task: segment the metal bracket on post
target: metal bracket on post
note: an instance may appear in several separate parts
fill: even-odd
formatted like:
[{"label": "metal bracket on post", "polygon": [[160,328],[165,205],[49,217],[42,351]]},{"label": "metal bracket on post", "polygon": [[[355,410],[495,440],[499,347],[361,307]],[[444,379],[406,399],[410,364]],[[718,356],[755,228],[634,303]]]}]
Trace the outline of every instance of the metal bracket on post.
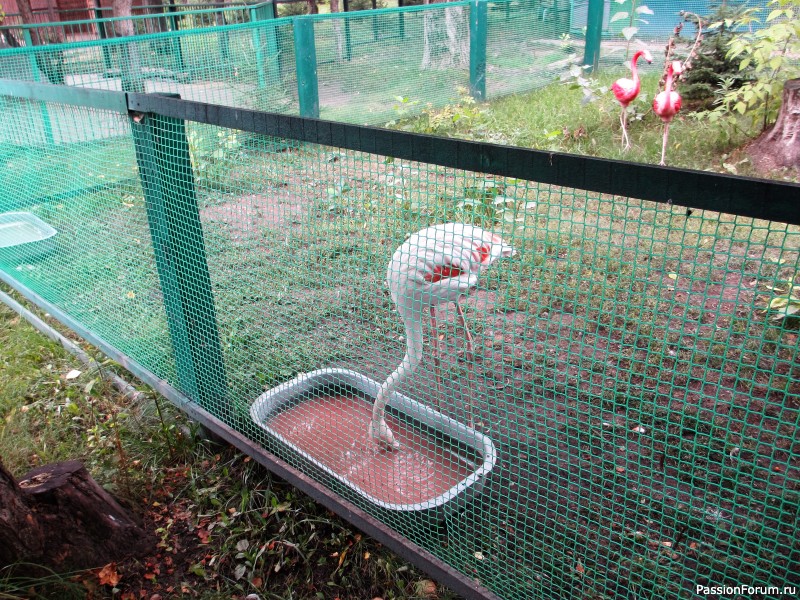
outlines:
[{"label": "metal bracket on post", "polygon": [[470,7],[470,80],[469,87],[471,96],[478,101],[484,101],[486,97],[486,70],[488,5],[487,0],[472,0]]},{"label": "metal bracket on post", "polygon": [[592,72],[596,70],[599,65],[600,52],[605,4],[605,0],[588,0],[586,40],[585,44],[584,65],[588,66],[587,72]]},{"label": "metal bracket on post", "polygon": [[176,364],[179,385],[182,391],[205,409],[214,411],[222,420],[230,422],[227,412],[227,380],[221,345],[190,156],[184,121],[151,113],[131,114],[136,157],[145,200],[148,221]]},{"label": "metal bracket on post", "polygon": [[307,17],[298,16],[293,18],[295,50],[299,107],[300,117],[319,118],[320,112],[317,70],[317,62],[314,33],[314,19]]},{"label": "metal bracket on post", "polygon": [[[274,81],[280,79],[279,55],[276,30],[275,26],[266,25],[253,29],[252,36],[256,60],[256,64],[259,88],[266,88],[268,79]],[[249,8],[251,24],[263,21],[272,21],[275,17],[275,6],[273,2],[254,5]]]}]

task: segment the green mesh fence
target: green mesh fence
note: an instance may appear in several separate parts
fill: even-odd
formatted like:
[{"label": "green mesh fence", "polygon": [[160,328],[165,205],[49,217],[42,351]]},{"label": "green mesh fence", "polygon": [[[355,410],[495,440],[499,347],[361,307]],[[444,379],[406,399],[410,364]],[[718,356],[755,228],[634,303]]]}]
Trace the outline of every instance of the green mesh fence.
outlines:
[{"label": "green mesh fence", "polygon": [[111,7],[60,11],[53,12],[60,19],[51,23],[48,12],[33,12],[34,23],[24,23],[20,14],[6,15],[0,25],[0,33],[5,39],[6,44],[12,46],[27,46],[61,42],[71,42],[103,39],[124,36],[123,27],[127,23],[135,35],[141,35],[239,23],[255,20],[254,8],[267,8],[272,15],[271,4],[248,5],[196,5],[192,7],[184,5],[132,7],[133,15],[128,17],[113,16]]},{"label": "green mesh fence", "polygon": [[[799,581],[797,426],[799,406],[798,329],[774,301],[797,283],[800,227],[691,208],[694,198],[663,204],[472,172],[175,119],[2,96],[0,143],[0,271],[5,280],[35,292],[103,340],[172,385],[260,447],[275,454],[503,598],[692,598],[699,586],[776,586],[759,597],[774,597]],[[399,384],[385,418],[401,447],[390,451],[367,435],[374,401],[384,381]],[[515,253],[487,234],[463,228],[417,231],[448,222],[476,226],[500,236]],[[411,341],[405,380],[391,379]],[[99,96],[87,94],[85,101],[101,107]]]},{"label": "green mesh fence", "polygon": [[[300,88],[313,91],[322,118],[360,123],[382,123],[411,115],[429,106],[438,107],[459,101],[471,88],[469,1],[435,5],[274,20],[265,12],[251,15],[250,24],[143,35],[125,39],[94,40],[28,49],[0,50],[0,78],[38,81],[106,89],[142,89],[149,92],[179,93],[184,98],[226,105],[269,110],[275,112],[301,113],[297,56],[304,56],[317,80],[312,87],[301,76]],[[477,37],[485,40],[487,94],[492,97],[542,86],[568,65],[570,54],[580,48],[580,42],[565,47],[558,38],[559,26],[546,18],[535,1],[491,3]],[[313,22],[313,34],[302,48],[295,47],[295,33],[299,22]],[[136,73],[126,76],[129,67],[128,51],[134,53]]]},{"label": "green mesh fence", "polygon": [[[587,50],[584,43],[588,1],[548,0],[498,0],[477,4],[471,1],[339,14],[273,19],[270,4],[231,8],[228,12],[201,11],[177,17],[150,16],[137,19],[138,33],[160,30],[155,24],[166,22],[171,32],[142,35],[126,39],[92,40],[37,48],[0,50],[0,78],[40,81],[76,86],[179,94],[185,99],[356,123],[383,124],[414,115],[428,108],[441,108],[470,95],[480,100],[533,90],[569,73],[570,65],[581,62]],[[599,65],[627,73],[626,59],[638,44],[650,45],[656,64],[663,60],[661,48],[686,10],[705,17],[714,14],[714,2],[606,1]],[[766,0],[725,3],[730,10],[766,7]],[[227,22],[245,20],[247,24],[211,27],[223,15]],[[694,26],[686,26],[684,39],[694,36]],[[81,24],[97,28],[98,21],[86,21]]]}]

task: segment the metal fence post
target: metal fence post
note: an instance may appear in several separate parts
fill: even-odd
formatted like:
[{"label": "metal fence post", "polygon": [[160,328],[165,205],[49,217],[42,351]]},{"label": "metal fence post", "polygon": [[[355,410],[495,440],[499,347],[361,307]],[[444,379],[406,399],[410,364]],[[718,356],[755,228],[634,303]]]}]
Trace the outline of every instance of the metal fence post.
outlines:
[{"label": "metal fence post", "polygon": [[470,93],[475,100],[482,101],[486,99],[486,69],[488,0],[473,0],[470,7],[470,82],[469,87]]},{"label": "metal fence post", "polygon": [[[344,18],[345,32],[345,60],[350,61],[352,57],[352,39],[350,25],[350,19],[347,17]],[[349,12],[349,0],[343,0],[342,4],[343,12]]]},{"label": "metal fence post", "polygon": [[299,16],[293,18],[294,35],[298,93],[300,116],[305,117],[318,118],[320,113],[317,71],[317,63],[314,33],[314,22],[312,18]]},{"label": "metal fence post", "polygon": [[[43,101],[40,105],[40,113],[42,120],[42,125],[46,143],[49,145],[54,145],[54,138],[52,129],[52,125],[46,105]],[[41,81],[38,57],[40,55],[30,50],[29,59],[32,71],[32,75],[33,81],[37,82]],[[33,49],[33,42],[30,29],[23,27],[22,32],[25,45],[29,48]]]},{"label": "metal fence post", "polygon": [[[402,11],[398,11],[399,31],[399,36],[401,39],[405,37],[405,33],[404,12]],[[404,8],[404,0],[398,0],[398,8]]]},{"label": "metal fence post", "polygon": [[206,409],[214,408],[215,414],[226,407],[227,382],[196,194],[188,142],[183,120],[147,113],[131,119],[138,168],[144,194],[148,221],[176,364],[178,379],[181,390]]},{"label": "metal fence post", "polygon": [[[185,64],[182,52],[181,37],[174,37],[172,40],[172,53],[176,58],[178,65],[178,69],[181,71],[185,71]],[[167,6],[167,10],[170,15],[169,19],[170,23],[170,30],[176,32],[180,30],[180,18],[178,14],[178,10],[175,4],[175,0],[170,0],[170,4]]]},{"label": "metal fence post", "polygon": [[[95,25],[98,35],[101,40],[107,39],[107,33],[105,27],[105,21],[100,20],[103,18],[102,11],[99,5],[99,0],[95,0],[95,4],[93,12],[96,21]],[[111,62],[110,51],[107,46],[103,46],[102,51],[105,68],[107,71],[111,69]]]},{"label": "metal fence post", "polygon": [[[265,26],[261,28],[254,28],[252,34],[259,88],[266,88],[268,77],[274,80],[280,77],[276,28],[272,26]],[[274,20],[275,16],[274,3],[262,3],[249,8],[251,23]],[[265,58],[265,48],[266,50],[266,61]]]},{"label": "metal fence post", "polygon": [[599,63],[602,34],[605,0],[589,0],[588,6],[584,64],[589,66],[589,72],[593,71],[598,67]]}]

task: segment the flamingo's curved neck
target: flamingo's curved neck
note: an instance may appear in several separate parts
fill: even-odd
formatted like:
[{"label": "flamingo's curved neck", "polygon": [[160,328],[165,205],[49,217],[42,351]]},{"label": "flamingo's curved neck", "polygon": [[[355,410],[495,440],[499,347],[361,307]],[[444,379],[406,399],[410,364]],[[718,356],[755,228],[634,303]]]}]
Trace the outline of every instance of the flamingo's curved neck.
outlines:
[{"label": "flamingo's curved neck", "polygon": [[637,51],[633,56],[631,62],[631,68],[633,80],[635,82],[639,82],[639,78],[637,64],[638,59],[645,54],[643,51]]},{"label": "flamingo's curved neck", "polygon": [[407,352],[399,366],[383,383],[374,402],[372,420],[375,427],[384,420],[385,409],[389,399],[395,390],[414,372],[421,362],[423,353],[423,334],[421,321],[410,315],[402,315],[406,331]]},{"label": "flamingo's curved neck", "polygon": [[672,65],[668,66],[665,84],[665,90],[668,94],[672,91],[673,77],[673,69]]}]

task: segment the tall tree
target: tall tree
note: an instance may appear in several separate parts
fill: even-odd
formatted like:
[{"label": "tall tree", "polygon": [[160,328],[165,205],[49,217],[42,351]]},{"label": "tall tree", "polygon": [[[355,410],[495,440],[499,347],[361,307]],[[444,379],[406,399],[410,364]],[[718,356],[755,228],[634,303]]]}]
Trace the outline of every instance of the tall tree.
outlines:
[{"label": "tall tree", "polygon": [[[342,19],[338,18],[332,20],[332,23],[336,40],[337,56],[341,60],[345,57],[345,40],[342,28]],[[330,5],[331,13],[337,13],[341,12],[339,0],[330,0]]]},{"label": "tall tree", "polygon": [[[31,4],[31,0],[17,0],[17,5],[21,18],[23,24],[34,24],[34,19]],[[31,30],[31,36],[33,45],[39,45],[39,32],[35,30]]]},{"label": "tall tree", "polygon": [[[423,34],[424,36],[423,55],[421,67],[427,69],[463,68],[469,65],[469,33],[468,14],[462,6],[446,8],[442,10],[425,10]],[[424,0],[424,4],[430,4],[430,0]]]},{"label": "tall tree", "polygon": [[[43,51],[35,54],[35,61],[38,68],[52,84],[65,84],[64,69],[64,58],[62,50],[55,51]],[[49,43],[61,43],[65,41],[64,31],[61,26],[42,28],[30,28],[31,43],[35,46],[39,46]],[[23,24],[36,24],[31,5],[31,0],[16,0]],[[58,18],[55,8],[55,0],[48,0],[48,19],[52,22],[57,22]]]},{"label": "tall tree", "polygon": [[[145,92],[142,76],[141,61],[137,42],[132,42],[120,46],[120,60],[122,87],[124,91],[137,92]],[[129,37],[135,35],[135,26],[132,17],[133,0],[113,0],[113,17],[127,17],[115,22],[114,29],[117,37]]]}]

